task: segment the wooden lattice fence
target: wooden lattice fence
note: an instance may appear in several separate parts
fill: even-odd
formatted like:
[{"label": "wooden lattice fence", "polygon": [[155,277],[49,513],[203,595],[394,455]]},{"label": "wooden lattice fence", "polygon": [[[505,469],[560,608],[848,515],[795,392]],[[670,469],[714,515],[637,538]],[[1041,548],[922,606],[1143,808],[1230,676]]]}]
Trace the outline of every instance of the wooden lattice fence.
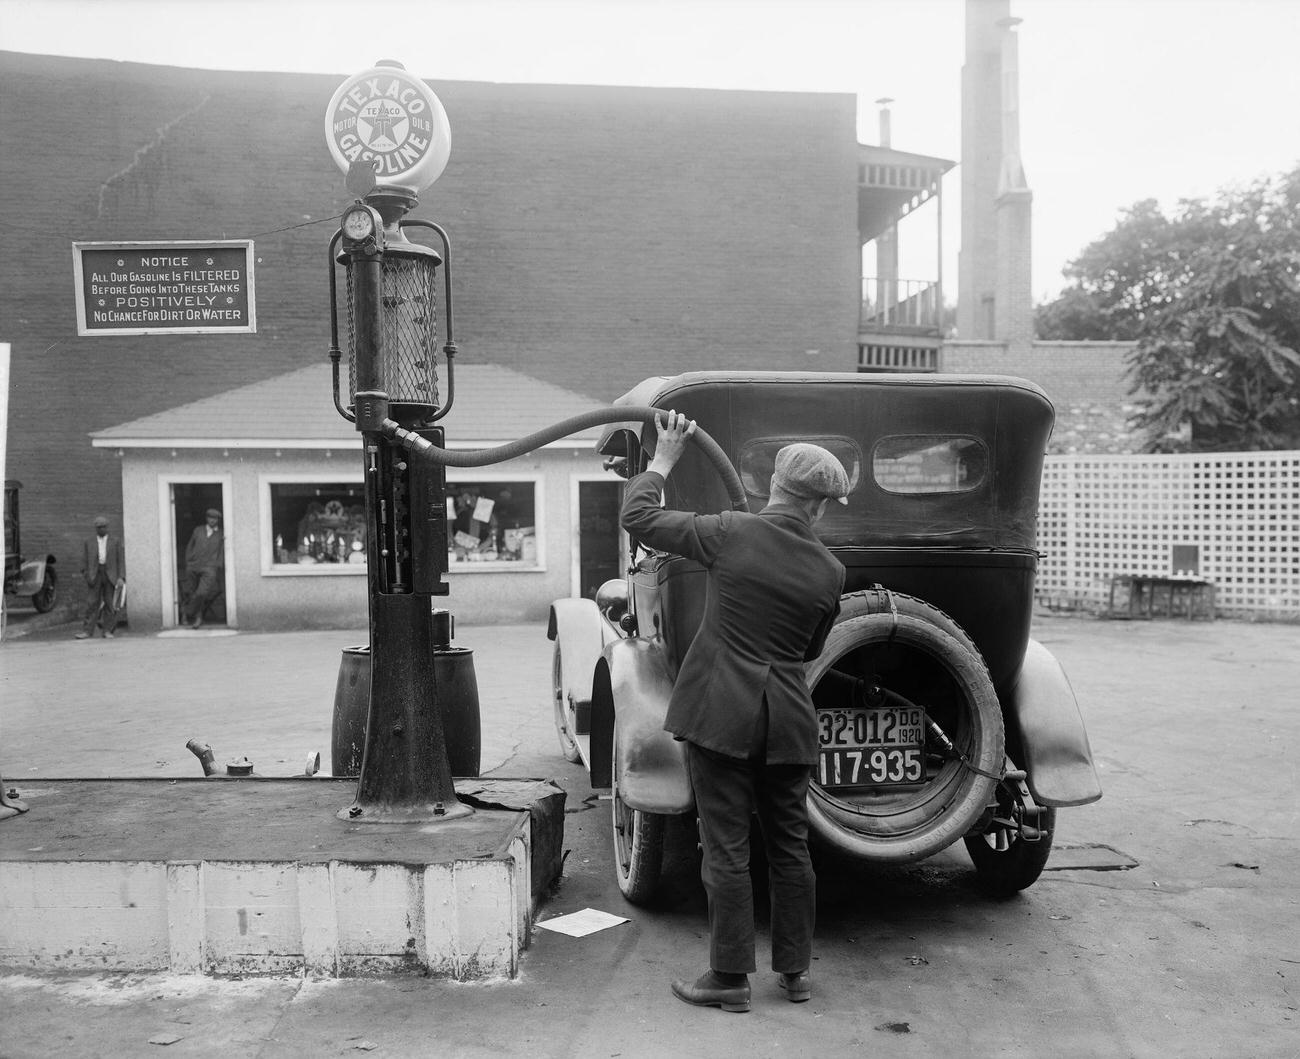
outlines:
[{"label": "wooden lattice fence", "polygon": [[1042,484],[1038,545],[1041,554],[1036,589],[1039,601],[1050,606],[1100,608],[1106,604],[1112,576],[1194,574],[1215,584],[1219,613],[1277,620],[1300,620],[1300,451],[1264,452],[1105,456],[1064,455],[1047,457]]}]

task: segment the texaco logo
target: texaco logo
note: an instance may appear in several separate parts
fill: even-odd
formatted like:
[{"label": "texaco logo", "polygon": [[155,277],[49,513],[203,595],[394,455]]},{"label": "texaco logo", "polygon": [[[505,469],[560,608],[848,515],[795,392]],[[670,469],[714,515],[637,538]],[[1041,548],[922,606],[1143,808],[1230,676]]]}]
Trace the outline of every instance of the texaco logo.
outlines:
[{"label": "texaco logo", "polygon": [[335,93],[326,115],[327,142],[336,162],[345,172],[356,160],[368,160],[375,166],[377,183],[410,186],[421,189],[431,184],[444,169],[449,153],[450,130],[441,103],[424,82],[397,66],[374,68],[347,79]]}]

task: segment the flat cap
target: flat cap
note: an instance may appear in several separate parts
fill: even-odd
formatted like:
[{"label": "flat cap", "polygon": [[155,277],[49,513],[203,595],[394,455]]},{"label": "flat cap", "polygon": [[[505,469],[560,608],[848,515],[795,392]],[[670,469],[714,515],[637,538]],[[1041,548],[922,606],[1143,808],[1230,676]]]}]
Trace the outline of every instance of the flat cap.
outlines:
[{"label": "flat cap", "polygon": [[100,515],[95,517],[93,523],[97,527],[107,527],[109,524],[108,519],[104,516]]},{"label": "flat cap", "polygon": [[213,508],[209,508],[206,512],[206,517],[212,517],[221,518],[221,512],[217,509]]},{"label": "flat cap", "polygon": [[776,456],[772,482],[794,496],[817,499],[825,497],[837,500],[840,504],[846,504],[849,487],[848,475],[839,460],[825,448],[809,443],[795,443],[783,447]]}]

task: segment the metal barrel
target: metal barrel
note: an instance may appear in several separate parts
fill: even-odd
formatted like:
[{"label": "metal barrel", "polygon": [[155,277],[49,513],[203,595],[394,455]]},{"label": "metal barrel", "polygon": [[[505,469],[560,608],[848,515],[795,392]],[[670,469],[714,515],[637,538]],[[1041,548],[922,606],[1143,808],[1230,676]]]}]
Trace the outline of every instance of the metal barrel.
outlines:
[{"label": "metal barrel", "polygon": [[[480,706],[472,649],[447,647],[434,650],[435,681],[441,703],[443,726],[449,765],[453,777],[478,777],[480,770],[481,744]],[[370,700],[371,659],[369,645],[343,648],[335,695],[331,747],[331,771],[334,776],[354,776],[360,773],[366,742],[366,729]]]},{"label": "metal barrel", "polygon": [[331,771],[334,776],[354,776],[360,773],[365,746],[365,733],[369,709],[370,685],[370,650],[368,645],[344,648],[338,676],[334,703],[331,748]]},{"label": "metal barrel", "polygon": [[435,683],[439,694],[449,766],[453,777],[477,777],[480,773],[481,739],[481,720],[479,699],[472,648],[447,647],[434,649]]}]

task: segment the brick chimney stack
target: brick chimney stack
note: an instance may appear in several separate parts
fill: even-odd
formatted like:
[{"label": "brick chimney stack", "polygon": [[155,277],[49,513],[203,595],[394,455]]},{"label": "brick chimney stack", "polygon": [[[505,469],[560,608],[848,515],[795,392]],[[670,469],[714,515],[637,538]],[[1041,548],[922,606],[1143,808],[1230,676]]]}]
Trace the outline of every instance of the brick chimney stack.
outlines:
[{"label": "brick chimney stack", "polygon": [[962,212],[958,286],[957,325],[961,339],[1002,341],[1021,348],[1033,341],[1032,283],[1031,278],[1032,194],[1026,180],[1020,152],[1017,19],[1010,16],[1010,0],[966,0],[966,54],[962,74]]},{"label": "brick chimney stack", "polygon": [[[880,295],[892,305],[898,302],[899,259],[898,236],[897,224],[878,235],[876,242],[876,274],[880,281]],[[891,97],[883,97],[875,101],[880,108],[878,113],[879,145],[884,148],[891,148],[891,113],[888,105],[894,101]]]},{"label": "brick chimney stack", "polygon": [[998,252],[995,297],[995,337],[1007,343],[1009,349],[1027,349],[1034,339],[1032,299],[1032,192],[1028,187],[1020,152],[1018,69],[1018,39],[1015,28],[1022,20],[1009,17],[998,22],[1001,32],[1001,158],[996,206]]}]

